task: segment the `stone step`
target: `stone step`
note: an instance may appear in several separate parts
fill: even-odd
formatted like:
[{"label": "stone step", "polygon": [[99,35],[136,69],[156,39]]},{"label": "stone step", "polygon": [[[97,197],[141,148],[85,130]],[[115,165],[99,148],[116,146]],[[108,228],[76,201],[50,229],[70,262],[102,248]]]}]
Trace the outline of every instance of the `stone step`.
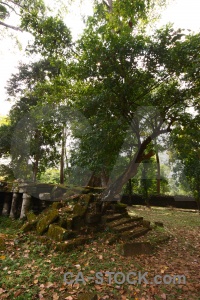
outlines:
[{"label": "stone step", "polygon": [[111,228],[124,224],[131,223],[132,221],[133,220],[129,217],[125,218],[122,218],[108,223],[107,226]]},{"label": "stone step", "polygon": [[143,221],[143,217],[133,216],[135,217],[131,217],[131,220],[134,221]]},{"label": "stone step", "polygon": [[137,238],[144,235],[150,230],[149,228],[139,227],[140,228],[136,228],[132,230],[128,230],[121,233],[121,239],[124,240]]},{"label": "stone step", "polygon": [[102,216],[102,221],[103,223],[107,223],[117,220],[121,219],[125,217],[127,217],[127,213],[122,213],[124,214],[116,214],[106,215]]},{"label": "stone step", "polygon": [[118,226],[114,227],[112,227],[112,230],[117,233],[122,233],[120,232],[128,231],[138,226],[138,222],[133,221],[130,223],[122,224]]}]

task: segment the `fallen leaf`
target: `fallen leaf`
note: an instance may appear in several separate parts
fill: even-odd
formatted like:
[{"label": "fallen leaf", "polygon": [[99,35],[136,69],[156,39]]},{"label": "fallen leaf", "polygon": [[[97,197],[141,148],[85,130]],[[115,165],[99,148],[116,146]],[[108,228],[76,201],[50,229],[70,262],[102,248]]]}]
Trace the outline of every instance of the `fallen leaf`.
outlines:
[{"label": "fallen leaf", "polygon": [[53,300],[58,300],[59,298],[58,294],[57,293],[53,293]]},{"label": "fallen leaf", "polygon": [[19,290],[15,292],[14,295],[15,298],[19,296],[22,292],[22,290]]},{"label": "fallen leaf", "polygon": [[7,290],[5,290],[1,288],[0,289],[0,295],[2,294]]},{"label": "fallen leaf", "polygon": [[53,283],[51,282],[47,282],[46,287],[47,288],[49,288],[53,286]]}]

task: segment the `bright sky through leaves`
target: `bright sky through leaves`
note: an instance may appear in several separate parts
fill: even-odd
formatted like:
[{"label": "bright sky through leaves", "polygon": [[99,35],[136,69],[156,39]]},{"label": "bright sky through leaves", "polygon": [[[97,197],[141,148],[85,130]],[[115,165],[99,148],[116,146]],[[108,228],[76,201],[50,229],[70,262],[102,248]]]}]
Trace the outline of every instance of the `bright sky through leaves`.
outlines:
[{"label": "bright sky through leaves", "polygon": [[[10,39],[2,38],[0,41],[0,100],[0,115],[6,115],[10,109],[11,103],[5,102],[6,96],[4,88],[8,79],[12,73],[17,71],[17,67],[20,60],[27,61],[24,52],[17,49],[17,45],[14,41]],[[162,15],[162,19],[159,23],[159,26],[170,22],[174,23],[175,27],[190,29],[194,31],[200,30],[200,21],[199,17],[200,7],[200,0],[174,0],[170,6],[164,11]],[[72,29],[75,36],[80,33],[83,25],[80,14],[84,14],[86,12],[91,12],[91,9],[85,6],[79,9],[74,4],[74,8],[76,8],[76,12],[72,13],[73,7],[71,7],[70,16],[66,18],[66,25]],[[24,49],[27,39],[27,33],[19,33],[19,39]]]}]

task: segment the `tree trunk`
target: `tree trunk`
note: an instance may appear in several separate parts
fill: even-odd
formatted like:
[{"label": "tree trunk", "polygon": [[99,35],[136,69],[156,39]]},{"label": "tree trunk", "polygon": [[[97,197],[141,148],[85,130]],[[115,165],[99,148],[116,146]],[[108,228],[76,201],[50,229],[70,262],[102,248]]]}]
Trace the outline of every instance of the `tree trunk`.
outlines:
[{"label": "tree trunk", "polygon": [[33,182],[36,182],[37,178],[38,171],[39,161],[39,155],[36,155],[35,162],[34,161],[33,175]]},{"label": "tree trunk", "polygon": [[60,184],[64,184],[64,172],[65,158],[65,154],[66,138],[65,127],[64,125],[62,132],[62,140],[61,151],[60,166]]},{"label": "tree trunk", "polygon": [[33,174],[33,182],[36,182],[38,171],[39,164],[40,154],[40,141],[39,143],[40,137],[40,131],[37,129],[35,133],[34,138],[36,143],[35,148],[36,146],[36,152],[34,156]]},{"label": "tree trunk", "polygon": [[160,161],[157,149],[156,151],[156,155],[157,169],[157,194],[160,195],[160,181],[161,183],[160,176]]},{"label": "tree trunk", "polygon": [[153,136],[154,135],[150,136],[145,140],[144,140],[136,154],[135,154],[133,159],[129,164],[127,168],[122,175],[118,177],[116,181],[110,185],[106,191],[102,194],[102,201],[113,201],[115,196],[119,196],[118,195],[121,191],[125,183],[126,184],[130,178],[134,177],[137,173],[139,165],[143,160],[148,159],[156,154],[154,152],[152,149],[148,154],[144,154],[145,151],[147,147],[151,142],[153,137]]},{"label": "tree trunk", "polygon": [[109,12],[111,13],[112,11],[112,0],[103,0],[103,2],[107,7]]},{"label": "tree trunk", "polygon": [[93,187],[100,187],[101,185],[102,180],[100,176],[96,176],[94,171],[88,183],[88,186]]},{"label": "tree trunk", "polygon": [[106,188],[108,184],[109,178],[109,177],[106,173],[105,169],[103,167],[101,177],[101,186]]},{"label": "tree trunk", "polygon": [[199,175],[198,178],[197,183],[198,181],[197,188],[197,199],[196,199],[199,215],[200,213],[200,190],[199,179]]},{"label": "tree trunk", "polygon": [[147,176],[147,162],[143,162],[142,178],[141,181],[142,181],[143,193],[143,197],[146,199],[144,199],[147,206],[149,206],[149,195],[148,191],[149,189],[147,179],[148,181]]},{"label": "tree trunk", "polygon": [[128,186],[129,196],[129,202],[131,205],[132,201],[132,182],[131,177],[128,182]]}]

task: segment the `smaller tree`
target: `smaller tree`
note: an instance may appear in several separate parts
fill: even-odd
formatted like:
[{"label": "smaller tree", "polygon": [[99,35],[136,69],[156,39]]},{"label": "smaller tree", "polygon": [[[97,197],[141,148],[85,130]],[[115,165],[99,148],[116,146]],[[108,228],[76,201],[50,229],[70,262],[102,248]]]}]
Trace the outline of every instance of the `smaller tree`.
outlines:
[{"label": "smaller tree", "polygon": [[[177,161],[175,167],[175,169],[179,168],[179,181],[184,182],[184,184],[186,180],[197,202],[200,211],[200,152],[199,148],[200,142],[200,117],[198,113],[195,117],[188,115],[185,119],[182,125],[177,125],[175,130],[173,132],[171,139],[172,142],[175,147],[177,157]],[[179,163],[182,162],[182,165]]]}]

